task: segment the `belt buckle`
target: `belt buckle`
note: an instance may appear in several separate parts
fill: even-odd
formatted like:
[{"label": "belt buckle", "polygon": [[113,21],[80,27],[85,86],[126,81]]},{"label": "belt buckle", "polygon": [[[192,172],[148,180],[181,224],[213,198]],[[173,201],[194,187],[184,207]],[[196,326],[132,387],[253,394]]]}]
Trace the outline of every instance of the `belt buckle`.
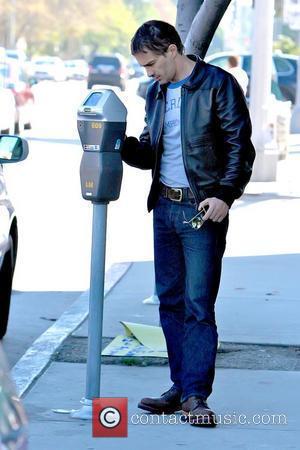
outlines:
[{"label": "belt buckle", "polygon": [[[183,191],[182,189],[178,189],[172,188],[172,190],[171,188],[169,192],[170,194],[170,200],[177,202],[181,202],[183,198]],[[171,192],[172,193],[180,193],[179,198],[171,198],[172,196]]]}]

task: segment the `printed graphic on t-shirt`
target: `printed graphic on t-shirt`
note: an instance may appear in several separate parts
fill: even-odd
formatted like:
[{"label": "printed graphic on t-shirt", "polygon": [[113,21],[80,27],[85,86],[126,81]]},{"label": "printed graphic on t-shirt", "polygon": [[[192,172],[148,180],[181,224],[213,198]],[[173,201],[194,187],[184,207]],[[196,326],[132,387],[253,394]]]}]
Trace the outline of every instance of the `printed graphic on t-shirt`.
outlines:
[{"label": "printed graphic on t-shirt", "polygon": [[182,157],[180,122],[181,92],[181,86],[174,88],[167,88],[166,103],[164,122],[163,137],[163,144],[164,150],[161,161],[160,179],[165,185],[176,187],[188,187],[189,185],[185,172]]},{"label": "printed graphic on t-shirt", "polygon": [[[177,98],[172,98],[166,102],[166,108],[165,112],[166,114],[170,111],[174,109],[176,109],[180,108],[181,100],[181,96]],[[173,90],[173,94],[174,92],[176,90]],[[172,92],[171,90],[170,93]],[[169,91],[168,92],[169,94]]]},{"label": "printed graphic on t-shirt", "polygon": [[173,128],[180,125],[180,114],[181,96],[169,99],[170,94],[176,94],[175,89],[173,89],[168,91],[168,94],[166,104],[165,114],[164,129],[165,133],[168,133],[166,129],[169,128]]}]

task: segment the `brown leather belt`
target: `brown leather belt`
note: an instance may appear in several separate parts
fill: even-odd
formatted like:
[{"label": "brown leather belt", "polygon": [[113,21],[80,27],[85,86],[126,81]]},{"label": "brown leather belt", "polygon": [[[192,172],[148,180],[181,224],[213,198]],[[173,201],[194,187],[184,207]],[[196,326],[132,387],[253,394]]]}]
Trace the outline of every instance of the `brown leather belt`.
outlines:
[{"label": "brown leather belt", "polygon": [[190,188],[181,188],[169,187],[161,183],[160,184],[160,193],[162,197],[167,198],[170,200],[177,202],[181,202],[187,200],[194,199],[194,196]]}]

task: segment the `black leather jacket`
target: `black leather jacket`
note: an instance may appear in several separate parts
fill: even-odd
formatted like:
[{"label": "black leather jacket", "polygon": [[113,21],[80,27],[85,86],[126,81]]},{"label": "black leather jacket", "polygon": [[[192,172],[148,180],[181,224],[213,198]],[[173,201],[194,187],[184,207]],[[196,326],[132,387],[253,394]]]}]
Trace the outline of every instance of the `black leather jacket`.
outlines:
[{"label": "black leather jacket", "polygon": [[[226,202],[230,208],[235,199],[241,196],[251,176],[253,163],[255,156],[255,151],[250,139],[251,135],[251,124],[248,110],[244,96],[240,87],[234,77],[222,69],[206,63],[198,57],[189,54],[190,58],[196,60],[196,64],[190,78],[182,87],[181,110],[181,133],[183,160],[186,173],[190,186],[198,203],[208,197],[216,197]],[[134,137],[126,137],[122,151],[122,159],[130,165],[142,169],[152,169],[153,179],[148,199],[148,212],[154,207],[159,195],[159,177],[161,156],[163,151],[162,144],[162,139],[165,105],[165,96],[167,85],[160,85],[156,81],[148,89],[146,101],[146,125],[139,140]]]}]

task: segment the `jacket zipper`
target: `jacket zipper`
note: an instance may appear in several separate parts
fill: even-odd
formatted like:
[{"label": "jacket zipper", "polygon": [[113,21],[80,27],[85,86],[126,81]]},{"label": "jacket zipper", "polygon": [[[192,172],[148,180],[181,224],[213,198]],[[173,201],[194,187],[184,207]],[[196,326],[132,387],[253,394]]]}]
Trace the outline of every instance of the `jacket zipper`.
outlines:
[{"label": "jacket zipper", "polygon": [[183,105],[185,106],[186,93],[184,88],[182,86],[181,91],[181,95],[180,116],[180,131],[181,139],[182,155],[184,170],[190,186],[190,188],[198,205],[200,202],[197,195],[195,194],[197,190],[194,190],[194,187],[191,179],[189,176],[186,165],[186,156],[184,151],[183,138],[184,132],[183,109]]}]

